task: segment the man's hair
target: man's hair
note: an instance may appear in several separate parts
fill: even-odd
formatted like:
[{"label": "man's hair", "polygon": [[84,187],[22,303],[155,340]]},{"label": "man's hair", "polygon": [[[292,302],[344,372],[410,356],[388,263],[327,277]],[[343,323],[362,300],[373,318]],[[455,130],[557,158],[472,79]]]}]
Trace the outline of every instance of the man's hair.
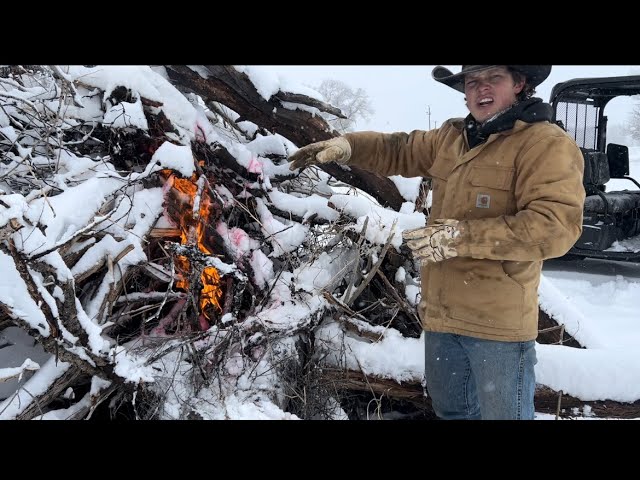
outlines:
[{"label": "man's hair", "polygon": [[522,90],[517,96],[518,101],[523,101],[528,99],[532,97],[536,92],[535,88],[529,84],[528,80],[525,75],[509,66],[507,66],[508,70],[512,74],[513,80],[517,83],[521,81],[525,81],[525,84]]}]

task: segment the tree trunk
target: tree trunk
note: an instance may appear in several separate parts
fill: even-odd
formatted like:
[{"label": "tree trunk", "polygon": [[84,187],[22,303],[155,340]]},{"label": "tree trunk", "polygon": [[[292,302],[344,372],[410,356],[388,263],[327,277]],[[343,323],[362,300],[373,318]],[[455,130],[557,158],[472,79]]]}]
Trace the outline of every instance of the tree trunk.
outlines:
[{"label": "tree trunk", "polygon": [[[240,115],[236,123],[246,119],[273,133],[278,133],[292,141],[299,147],[315,142],[336,137],[339,133],[330,131],[323,118],[302,110],[291,110],[283,108],[279,98],[291,98],[287,92],[278,92],[267,101],[260,95],[247,75],[228,65],[202,65],[211,75],[206,79],[185,65],[165,65],[170,81],[179,89],[194,92],[203,98],[206,102],[213,101],[222,103]],[[398,191],[394,183],[386,177],[355,167],[344,168],[336,164],[321,166],[325,171],[339,180],[362,190],[377,200],[381,205],[398,211],[405,201]],[[319,106],[314,99],[308,99],[313,107]],[[295,98],[300,103],[304,96],[298,95]]]}]

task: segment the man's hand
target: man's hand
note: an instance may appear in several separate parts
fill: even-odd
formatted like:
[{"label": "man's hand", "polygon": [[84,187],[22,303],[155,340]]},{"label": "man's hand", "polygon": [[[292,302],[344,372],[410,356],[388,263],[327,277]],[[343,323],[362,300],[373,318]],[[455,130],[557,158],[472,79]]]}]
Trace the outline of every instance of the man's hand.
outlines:
[{"label": "man's hand", "polygon": [[295,153],[288,158],[292,162],[290,165],[290,170],[306,167],[310,165],[314,165],[332,162],[336,162],[342,164],[347,163],[351,155],[351,148],[349,142],[343,137],[338,137],[330,140],[314,143],[301,148]]},{"label": "man's hand", "polygon": [[442,261],[457,256],[456,246],[457,242],[457,238],[460,234],[458,227],[458,220],[446,219],[436,219],[433,224],[426,227],[404,231],[403,234],[403,239],[407,241],[407,246],[411,249],[414,256],[423,264]]}]

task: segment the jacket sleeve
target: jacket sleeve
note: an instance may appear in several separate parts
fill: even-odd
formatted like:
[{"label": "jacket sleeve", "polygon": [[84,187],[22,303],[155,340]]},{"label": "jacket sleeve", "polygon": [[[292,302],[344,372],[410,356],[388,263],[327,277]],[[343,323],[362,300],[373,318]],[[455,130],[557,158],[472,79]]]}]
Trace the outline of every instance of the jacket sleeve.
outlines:
[{"label": "jacket sleeve", "polygon": [[564,134],[557,134],[538,141],[520,156],[516,163],[515,195],[518,213],[512,216],[462,221],[460,243],[457,248],[459,255],[481,259],[521,261],[534,261],[563,256],[581,235],[585,192],[582,182],[584,166],[582,154],[574,141]]},{"label": "jacket sleeve", "polygon": [[427,171],[433,163],[437,148],[438,130],[423,131],[417,130],[407,133],[402,132],[389,134],[374,132],[361,132],[345,134],[344,136],[350,143],[352,151],[348,165],[354,165],[384,176],[397,175],[402,175],[406,177],[428,176]]}]

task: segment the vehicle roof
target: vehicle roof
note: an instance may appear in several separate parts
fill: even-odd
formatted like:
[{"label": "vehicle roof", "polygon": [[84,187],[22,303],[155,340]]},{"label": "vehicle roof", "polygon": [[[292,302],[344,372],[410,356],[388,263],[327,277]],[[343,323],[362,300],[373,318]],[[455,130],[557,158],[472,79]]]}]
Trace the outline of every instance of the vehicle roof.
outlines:
[{"label": "vehicle roof", "polygon": [[577,103],[587,103],[599,105],[603,105],[613,98],[622,95],[640,95],[640,75],[634,75],[632,76],[600,77],[588,78],[578,78],[559,83],[554,86],[551,93],[550,100],[552,104],[556,101],[561,101]]}]

